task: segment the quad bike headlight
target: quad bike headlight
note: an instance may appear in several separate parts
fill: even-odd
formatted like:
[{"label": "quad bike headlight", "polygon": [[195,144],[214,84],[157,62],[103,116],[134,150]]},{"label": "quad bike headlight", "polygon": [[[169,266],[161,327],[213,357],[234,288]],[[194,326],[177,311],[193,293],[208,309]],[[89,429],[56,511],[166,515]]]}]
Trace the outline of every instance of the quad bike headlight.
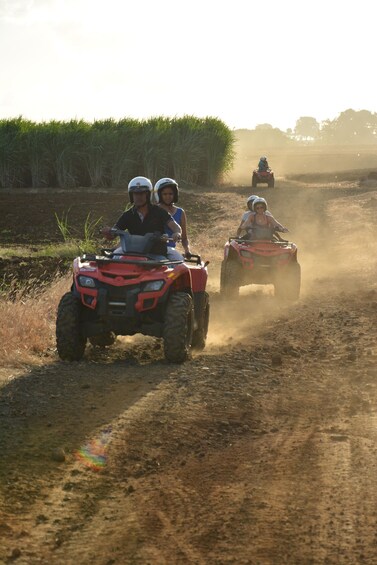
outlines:
[{"label": "quad bike headlight", "polygon": [[81,276],[78,277],[78,279],[80,286],[90,288],[95,288],[95,281],[93,278],[81,275]]},{"label": "quad bike headlight", "polygon": [[165,281],[163,280],[158,280],[154,281],[151,281],[146,283],[142,288],[143,292],[155,292],[161,290],[165,283]]}]

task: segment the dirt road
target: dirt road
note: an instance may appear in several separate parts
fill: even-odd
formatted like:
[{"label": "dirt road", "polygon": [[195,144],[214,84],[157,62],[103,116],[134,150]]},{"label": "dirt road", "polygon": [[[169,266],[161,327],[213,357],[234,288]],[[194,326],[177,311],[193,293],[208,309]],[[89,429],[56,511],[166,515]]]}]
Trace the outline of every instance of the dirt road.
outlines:
[{"label": "dirt road", "polygon": [[222,245],[241,215],[244,201],[251,189],[239,187],[223,194],[203,194],[213,228],[204,235],[197,229],[194,241],[211,252],[210,278],[211,308],[210,333],[206,350],[182,365],[166,365],[159,342],[138,338],[119,340],[112,351],[89,351],[84,361],[72,365],[59,362],[53,352],[46,357],[46,365],[22,371],[3,370],[3,385],[0,391],[1,508],[0,519],[0,563],[41,564],[214,565],[373,564],[377,562],[377,350],[376,339],[377,305],[376,246],[373,237],[377,187],[349,183],[305,185],[281,181],[276,189],[259,189],[277,219],[290,228],[290,236],[298,244],[303,276],[302,297],[296,305],[277,304],[270,288],[243,288],[239,299],[226,305],[218,295],[218,274]]}]

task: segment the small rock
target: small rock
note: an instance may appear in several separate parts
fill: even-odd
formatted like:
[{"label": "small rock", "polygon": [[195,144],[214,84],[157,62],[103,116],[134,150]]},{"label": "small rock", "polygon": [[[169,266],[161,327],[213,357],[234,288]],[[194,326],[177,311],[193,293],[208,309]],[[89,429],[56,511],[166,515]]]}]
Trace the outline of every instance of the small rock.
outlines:
[{"label": "small rock", "polygon": [[74,490],[75,486],[75,483],[69,482],[68,482],[64,484],[62,488],[65,491],[70,491]]},{"label": "small rock", "polygon": [[282,365],[282,356],[279,354],[273,354],[271,358],[272,365],[276,366],[278,365]]},{"label": "small rock", "polygon": [[21,555],[21,550],[18,548],[14,548],[12,551],[11,555],[11,559],[16,559],[20,557]]},{"label": "small rock", "polygon": [[54,449],[51,455],[51,458],[55,461],[60,462],[64,462],[66,459],[66,455],[64,449],[60,448],[55,448],[57,449]]}]

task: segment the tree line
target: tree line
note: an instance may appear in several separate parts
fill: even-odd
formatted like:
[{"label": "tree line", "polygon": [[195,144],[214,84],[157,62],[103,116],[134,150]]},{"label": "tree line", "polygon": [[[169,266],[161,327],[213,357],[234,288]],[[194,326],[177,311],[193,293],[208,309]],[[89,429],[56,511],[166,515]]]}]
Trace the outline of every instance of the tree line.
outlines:
[{"label": "tree line", "polygon": [[306,144],[317,145],[377,145],[377,114],[366,110],[357,111],[349,109],[340,113],[338,117],[333,120],[326,120],[319,123],[314,117],[306,116],[301,117],[296,121],[295,128],[283,131],[268,124],[259,124],[254,130],[240,129],[235,132],[237,140],[258,147],[280,147]]}]

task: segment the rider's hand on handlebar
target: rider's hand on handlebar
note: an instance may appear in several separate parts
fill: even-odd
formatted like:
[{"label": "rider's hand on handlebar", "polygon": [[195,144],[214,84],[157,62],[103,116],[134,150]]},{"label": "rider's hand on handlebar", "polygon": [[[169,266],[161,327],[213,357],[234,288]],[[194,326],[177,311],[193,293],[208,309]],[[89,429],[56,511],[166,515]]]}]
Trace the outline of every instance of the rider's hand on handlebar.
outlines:
[{"label": "rider's hand on handlebar", "polygon": [[115,237],[114,233],[113,235],[113,230],[111,227],[107,226],[106,226],[101,229],[101,233],[104,237],[105,238],[109,240],[113,240]]},{"label": "rider's hand on handlebar", "polygon": [[172,238],[174,242],[179,242],[181,239],[181,233],[177,232],[172,234]]}]

